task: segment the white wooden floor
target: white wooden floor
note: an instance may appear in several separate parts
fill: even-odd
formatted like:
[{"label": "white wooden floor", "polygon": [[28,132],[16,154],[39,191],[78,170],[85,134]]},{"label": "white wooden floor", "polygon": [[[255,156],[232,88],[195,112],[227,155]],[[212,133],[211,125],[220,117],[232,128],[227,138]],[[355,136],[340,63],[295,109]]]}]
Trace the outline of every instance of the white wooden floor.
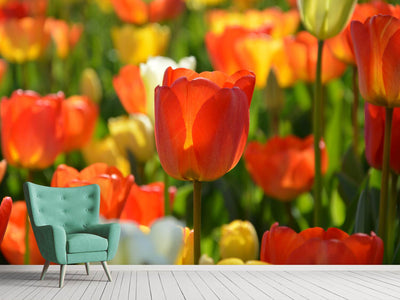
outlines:
[{"label": "white wooden floor", "polygon": [[400,266],[215,266],[155,266],[109,265],[113,281],[108,283],[101,265],[91,265],[91,275],[86,275],[84,265],[68,266],[63,289],[58,287],[59,266],[51,265],[45,279],[40,281],[41,266],[18,266],[0,265],[0,299],[115,299],[169,299],[173,300],[186,299],[241,299],[375,299],[400,299]]}]

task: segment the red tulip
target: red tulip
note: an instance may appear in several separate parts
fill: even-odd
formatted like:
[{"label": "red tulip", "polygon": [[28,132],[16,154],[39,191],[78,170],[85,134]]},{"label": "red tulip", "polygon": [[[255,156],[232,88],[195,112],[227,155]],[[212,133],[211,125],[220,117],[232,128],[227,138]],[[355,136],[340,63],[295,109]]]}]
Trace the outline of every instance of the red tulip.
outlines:
[{"label": "red tulip", "polygon": [[[8,225],[1,247],[2,252],[7,261],[11,264],[24,264],[24,260],[26,249],[25,239],[26,233],[27,210],[25,201],[17,201],[14,202]],[[30,224],[29,222],[29,263],[35,265],[44,264],[45,260],[41,255]]]},{"label": "red tulip", "polygon": [[62,115],[62,103],[65,97],[62,93],[44,96],[43,97],[36,93],[31,91],[23,91],[19,90],[12,93],[11,98],[3,98],[1,102],[1,124],[2,146],[2,152],[8,163],[15,166],[32,169],[43,169],[48,167],[53,163],[57,156],[62,150],[63,137],[64,131]]},{"label": "red tulip", "polygon": [[[293,136],[282,137],[275,137],[263,144],[256,142],[249,143],[245,151],[244,155],[246,167],[254,180],[264,190],[265,194],[282,201],[291,201],[304,192],[311,190],[314,180],[315,173],[314,166],[314,159],[313,136],[303,139]],[[324,142],[320,142],[320,146],[322,153],[322,172],[325,173],[327,169],[327,155]]]},{"label": "red tulip", "polygon": [[56,187],[73,187],[91,184],[99,184],[101,192],[100,207],[100,215],[107,219],[115,219],[119,218],[128,196],[131,188],[134,183],[134,179],[133,175],[123,176],[121,172],[116,168],[103,163],[96,163],[87,167],[80,172],[73,168],[63,164],[58,166],[53,175],[51,186]]},{"label": "red tulip", "polygon": [[9,0],[5,1],[2,1],[2,4],[0,4],[0,20],[12,18],[22,18],[30,16],[45,16],[47,8],[47,0],[36,0],[32,1],[20,0]]},{"label": "red tulip", "polygon": [[[381,169],[383,160],[383,145],[385,125],[385,108],[381,106],[377,106],[366,102],[365,105],[365,152],[368,163],[373,167],[377,169]],[[400,128],[400,108],[394,108],[392,120],[391,142],[390,159],[390,168],[398,174],[400,174],[400,157],[398,154],[400,151],[400,130],[397,129]]]},{"label": "red tulip", "polygon": [[2,243],[6,229],[8,224],[12,209],[12,201],[11,197],[4,197],[1,203],[0,208],[0,245]]},{"label": "red tulip", "polygon": [[140,113],[147,114],[147,104],[145,86],[140,73],[140,67],[133,65],[126,65],[120,69],[119,74],[113,78],[113,85],[116,92],[123,106],[128,113]]},{"label": "red tulip", "polygon": [[82,148],[89,142],[93,134],[98,116],[98,106],[88,98],[84,96],[73,96],[63,101],[63,117],[65,129],[64,134],[63,151],[67,152],[73,150]]},{"label": "red tulip", "polygon": [[180,68],[176,69],[168,68],[164,76],[163,86],[157,86],[155,94],[155,125],[156,145],[161,163],[165,171],[171,176],[179,180],[208,181],[214,180],[222,176],[236,165],[242,154],[247,139],[249,126],[249,109],[255,82],[255,75],[248,71],[240,71],[230,76],[218,71],[198,73],[188,69]]},{"label": "red tulip", "polygon": [[[350,22],[342,32],[338,35],[328,40],[327,39],[327,44],[332,52],[337,58],[346,63],[351,64],[356,64],[354,53],[353,44],[351,34],[351,22]],[[357,4],[354,11],[351,21],[358,21],[363,22],[368,18],[378,14],[389,15],[396,15],[400,13],[400,6],[396,7],[392,5],[382,1],[374,1],[370,3]]]},{"label": "red tulip", "polygon": [[[132,187],[121,215],[120,219],[133,221],[141,225],[150,226],[155,220],[164,216],[164,185],[161,181],[147,185],[139,186],[135,184]],[[176,192],[176,187],[169,187],[169,194],[170,204],[172,202]]]},{"label": "red tulip", "polygon": [[400,85],[398,84],[400,80],[400,62],[399,58],[400,52],[400,20],[394,17],[385,15],[378,15],[368,19],[363,23],[354,20],[351,24],[351,30],[354,49],[358,70],[360,92],[364,99],[372,104],[385,106],[391,108],[400,106]]},{"label": "red tulip", "polygon": [[334,228],[330,228],[326,231],[319,227],[310,228],[297,233],[289,227],[281,226],[277,223],[271,226],[270,230],[265,232],[263,236],[260,255],[260,259],[265,262],[273,264],[381,264],[383,259],[383,241],[372,231],[370,236],[366,234],[360,233],[349,235],[340,229]]}]

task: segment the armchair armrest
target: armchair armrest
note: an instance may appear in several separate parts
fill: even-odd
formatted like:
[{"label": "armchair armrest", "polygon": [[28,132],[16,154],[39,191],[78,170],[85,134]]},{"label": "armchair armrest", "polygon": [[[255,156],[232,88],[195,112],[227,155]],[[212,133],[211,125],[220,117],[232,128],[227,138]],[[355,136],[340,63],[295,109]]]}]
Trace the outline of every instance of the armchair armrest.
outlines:
[{"label": "armchair armrest", "polygon": [[62,264],[67,264],[66,247],[66,232],[62,226],[54,225],[56,226],[48,225],[35,227],[35,237],[36,237],[40,252],[45,259],[55,263]]},{"label": "armchair armrest", "polygon": [[111,260],[115,255],[118,247],[120,235],[121,228],[119,223],[107,223],[105,224],[99,224],[89,225],[86,230],[87,233],[95,234],[107,239],[108,241],[107,260]]}]

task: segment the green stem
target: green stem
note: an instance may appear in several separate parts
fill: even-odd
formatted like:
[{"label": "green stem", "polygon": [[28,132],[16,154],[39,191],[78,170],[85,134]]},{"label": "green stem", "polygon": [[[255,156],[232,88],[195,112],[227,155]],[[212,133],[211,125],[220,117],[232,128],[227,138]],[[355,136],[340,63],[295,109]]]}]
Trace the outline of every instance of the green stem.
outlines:
[{"label": "green stem", "polygon": [[388,180],[390,168],[390,155],[391,133],[391,129],[393,112],[393,108],[386,107],[385,125],[383,156],[382,175],[381,182],[380,199],[379,216],[378,235],[383,241],[386,249],[387,243],[387,226],[388,206],[388,202],[387,198],[388,194]]},{"label": "green stem", "polygon": [[164,173],[164,204],[165,216],[167,216],[171,214],[170,207],[169,190],[169,177],[167,173],[165,171]]},{"label": "green stem", "polygon": [[319,39],[318,44],[318,53],[316,71],[315,93],[314,97],[313,110],[313,120],[314,142],[315,164],[314,194],[314,226],[320,226],[321,222],[322,198],[322,183],[321,160],[321,150],[319,145],[322,137],[322,94],[322,80],[321,76],[322,62],[322,56],[324,41]]},{"label": "green stem", "polygon": [[386,247],[387,251],[386,251],[389,264],[392,263],[395,244],[395,229],[396,223],[397,201],[397,188],[398,176],[395,172],[391,172],[391,186],[390,191],[389,206],[387,226],[387,243]]},{"label": "green stem", "polygon": [[25,265],[29,265],[30,263],[30,250],[29,235],[29,231],[30,227],[29,224],[29,220],[28,213],[26,213],[25,228],[25,248],[24,263]]},{"label": "green stem", "polygon": [[357,66],[353,66],[352,82],[353,96],[353,103],[351,115],[352,120],[353,134],[353,145],[354,153],[358,155],[359,147],[359,142],[358,144],[359,137],[359,133],[358,114],[359,98],[358,85]]},{"label": "green stem", "polygon": [[286,211],[286,212],[288,219],[288,226],[293,229],[295,226],[295,220],[292,213],[292,202],[290,201],[291,202],[286,202],[284,203]]},{"label": "green stem", "polygon": [[[29,236],[30,226],[28,212],[26,213],[25,228],[25,246],[24,263],[25,265],[29,265],[30,263],[30,247]],[[27,181],[32,182],[33,182],[33,171],[29,169],[28,172],[27,177]]]},{"label": "green stem", "polygon": [[201,253],[201,182],[197,180],[193,181],[193,217],[194,239],[194,264],[198,265]]}]

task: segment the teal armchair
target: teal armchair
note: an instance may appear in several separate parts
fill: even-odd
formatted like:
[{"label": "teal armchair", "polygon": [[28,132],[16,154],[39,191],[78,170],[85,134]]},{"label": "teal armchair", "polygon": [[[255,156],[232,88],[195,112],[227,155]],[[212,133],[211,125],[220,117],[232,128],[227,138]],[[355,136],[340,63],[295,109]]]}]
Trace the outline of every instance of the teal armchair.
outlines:
[{"label": "teal armchair", "polygon": [[121,226],[117,223],[99,224],[100,189],[97,184],[78,187],[62,188],[48,187],[26,182],[23,187],[29,216],[31,221],[33,231],[41,254],[46,260],[40,279],[43,280],[51,261],[60,265],[60,272],[59,287],[63,286],[66,269],[66,265],[71,264],[85,263],[87,275],[89,273],[89,262],[101,262],[109,281],[112,279],[106,262],[115,256],[118,246]]}]

